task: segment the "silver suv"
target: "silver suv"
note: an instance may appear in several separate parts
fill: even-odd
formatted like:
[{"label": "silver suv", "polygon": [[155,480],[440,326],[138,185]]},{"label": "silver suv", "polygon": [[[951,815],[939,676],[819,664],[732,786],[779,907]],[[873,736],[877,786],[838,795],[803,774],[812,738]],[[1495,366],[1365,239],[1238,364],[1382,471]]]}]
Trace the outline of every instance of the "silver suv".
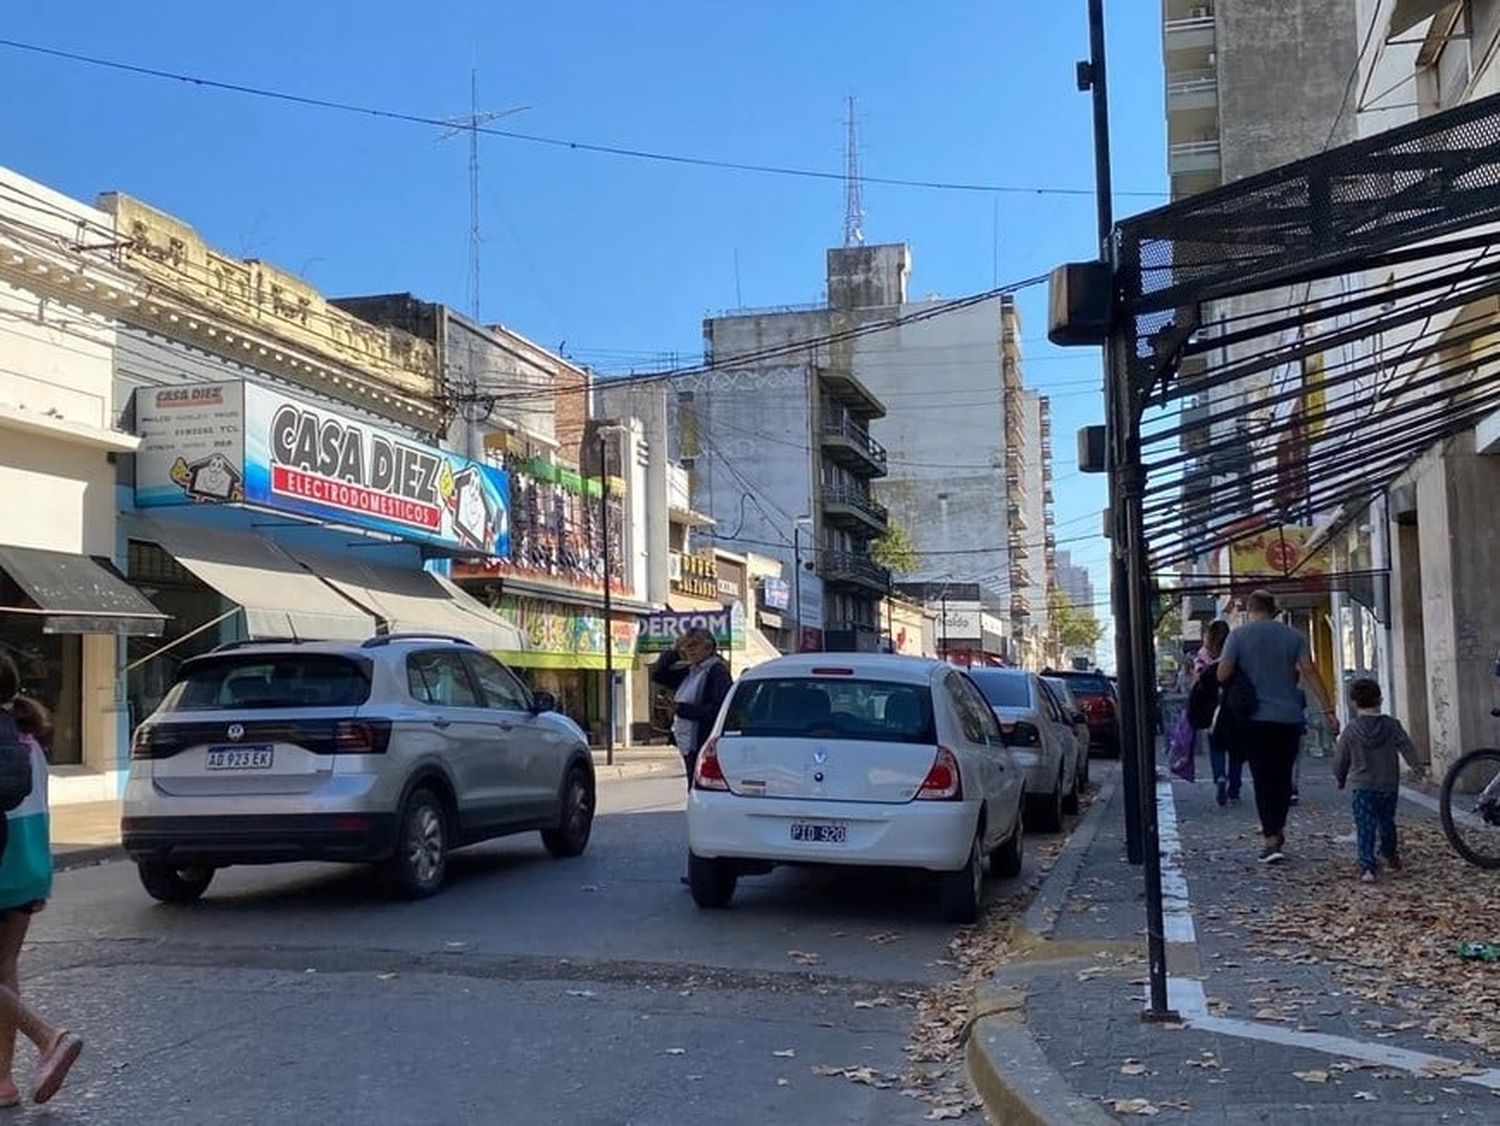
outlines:
[{"label": "silver suv", "polygon": [[400,892],[417,898],[442,887],[449,850],[503,835],[540,829],[544,846],[556,857],[576,857],[588,846],[595,806],[595,778],[585,736],[546,693],[533,693],[499,662],[460,638],[400,633],[357,642],[240,642],[188,661],[158,709],[135,732],[123,809],[122,841],[150,895],[165,902],[190,902],[203,895],[218,867],[311,860],[380,863]]}]

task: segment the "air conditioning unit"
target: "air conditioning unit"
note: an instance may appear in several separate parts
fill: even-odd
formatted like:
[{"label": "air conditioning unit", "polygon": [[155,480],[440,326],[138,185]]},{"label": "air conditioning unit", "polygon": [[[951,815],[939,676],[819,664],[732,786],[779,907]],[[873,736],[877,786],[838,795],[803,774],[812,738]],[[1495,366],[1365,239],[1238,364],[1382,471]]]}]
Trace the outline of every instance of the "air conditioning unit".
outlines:
[{"label": "air conditioning unit", "polygon": [[1209,18],[1212,14],[1212,10],[1207,6],[1200,5],[1190,8],[1190,18],[1197,19]]}]

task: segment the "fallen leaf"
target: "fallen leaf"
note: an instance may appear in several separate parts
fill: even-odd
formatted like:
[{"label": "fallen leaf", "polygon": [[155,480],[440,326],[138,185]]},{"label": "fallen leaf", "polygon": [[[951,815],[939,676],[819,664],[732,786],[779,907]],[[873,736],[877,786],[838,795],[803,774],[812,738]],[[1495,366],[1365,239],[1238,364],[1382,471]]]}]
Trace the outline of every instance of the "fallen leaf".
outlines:
[{"label": "fallen leaf", "polygon": [[1147,1068],[1145,1064],[1135,1059],[1127,1059],[1122,1064],[1120,1068],[1120,1073],[1129,1076],[1138,1076],[1146,1074]]},{"label": "fallen leaf", "polygon": [[388,981],[397,978],[398,974],[395,972],[389,971],[377,974],[377,979],[381,981]]},{"label": "fallen leaf", "polygon": [[1296,1078],[1305,1083],[1320,1084],[1324,1084],[1328,1082],[1330,1077],[1330,1072],[1323,1070],[1309,1070],[1307,1071],[1294,1071],[1293,1074]]},{"label": "fallen leaf", "polygon": [[787,1058],[785,1059],[795,1058],[796,1054],[795,1050],[791,1049],[773,1051],[772,1055],[777,1058]]},{"label": "fallen leaf", "polygon": [[928,1120],[948,1120],[962,1118],[966,1112],[966,1108],[962,1106],[933,1106],[924,1117]]},{"label": "fallen leaf", "polygon": [[1360,1090],[1353,1093],[1353,1099],[1361,1101],[1378,1101],[1378,1097],[1374,1092],[1366,1090]]},{"label": "fallen leaf", "polygon": [[1117,1114],[1137,1116],[1155,1116],[1160,1114],[1160,1108],[1145,1098],[1129,1098],[1127,1099],[1114,1099],[1109,1102],[1110,1108]]},{"label": "fallen leaf", "polygon": [[570,989],[566,991],[566,995],[575,998],[592,998],[596,996],[595,991],[584,989]]},{"label": "fallen leaf", "polygon": [[788,951],[788,957],[800,965],[815,965],[820,964],[822,960],[822,956],[816,953],[794,950]]},{"label": "fallen leaf", "polygon": [[684,1055],[686,1050],[680,1047],[678,1048],[671,1048],[665,1049],[665,1054],[676,1056]]},{"label": "fallen leaf", "polygon": [[790,1086],[790,1081],[786,1078],[780,1076],[776,1081],[777,1086],[782,1087]]}]

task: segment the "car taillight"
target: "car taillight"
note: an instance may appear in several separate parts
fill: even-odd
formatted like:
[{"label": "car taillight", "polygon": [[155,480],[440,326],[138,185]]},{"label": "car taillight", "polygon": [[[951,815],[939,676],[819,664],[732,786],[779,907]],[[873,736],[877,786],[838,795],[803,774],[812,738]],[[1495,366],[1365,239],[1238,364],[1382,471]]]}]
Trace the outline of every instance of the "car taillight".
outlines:
[{"label": "car taillight", "polygon": [[694,789],[727,791],[729,787],[717,755],[718,738],[710,738],[698,753],[693,781]]},{"label": "car taillight", "polygon": [[1017,746],[1036,746],[1041,744],[1040,733],[1036,726],[1027,722],[1018,722],[1011,724],[1001,723],[1003,741],[1006,745]]},{"label": "car taillight", "polygon": [[958,760],[950,749],[939,745],[933,764],[918,790],[915,798],[923,800],[962,800],[962,782]]},{"label": "car taillight", "polygon": [[136,760],[145,760],[153,758],[153,727],[148,724],[142,724],[134,733],[131,746],[131,759]]},{"label": "car taillight", "polygon": [[384,753],[388,747],[391,729],[388,721],[339,721],[334,728],[334,752],[342,754]]}]

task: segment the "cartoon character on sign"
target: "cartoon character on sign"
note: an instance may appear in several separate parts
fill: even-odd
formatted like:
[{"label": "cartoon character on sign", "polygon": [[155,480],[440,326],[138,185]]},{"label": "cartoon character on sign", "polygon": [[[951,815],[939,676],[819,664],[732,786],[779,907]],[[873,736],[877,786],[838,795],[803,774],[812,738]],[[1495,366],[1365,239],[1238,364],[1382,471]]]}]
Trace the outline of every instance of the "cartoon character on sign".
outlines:
[{"label": "cartoon character on sign", "polygon": [[194,500],[217,502],[239,502],[244,500],[243,484],[240,473],[223,454],[217,453],[189,465],[180,455],[169,469],[169,478]]}]

